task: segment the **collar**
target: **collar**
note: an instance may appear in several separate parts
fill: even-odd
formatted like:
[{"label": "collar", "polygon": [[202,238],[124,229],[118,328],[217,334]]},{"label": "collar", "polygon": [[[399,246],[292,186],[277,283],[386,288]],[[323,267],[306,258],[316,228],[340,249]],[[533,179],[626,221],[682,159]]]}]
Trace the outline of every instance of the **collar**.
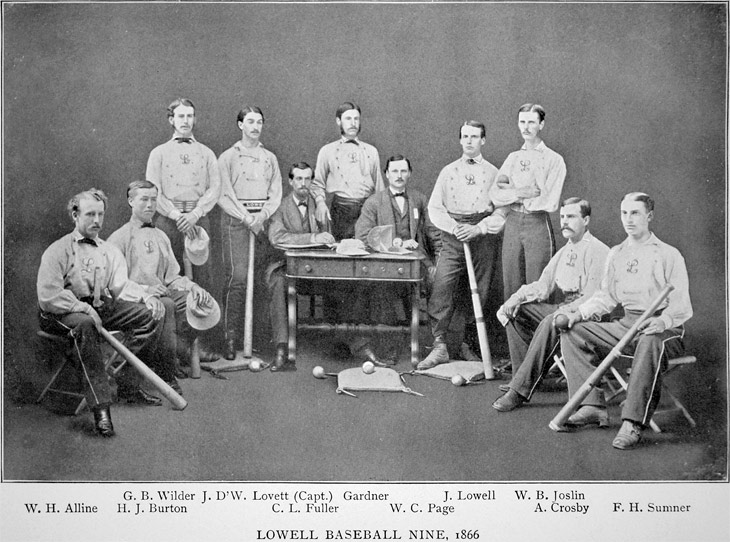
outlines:
[{"label": "collar", "polygon": [[526,144],[523,143],[522,148],[521,146],[520,150],[526,150],[524,151],[531,150],[541,152],[547,150],[547,146],[545,144],[544,140],[540,140],[542,141],[533,149],[528,149],[526,148]]},{"label": "collar", "polygon": [[143,223],[141,220],[134,215],[131,215],[129,222],[130,225],[134,228],[139,229],[142,227]]},{"label": "collar", "polygon": [[[388,189],[390,193],[390,196],[393,197],[395,196],[396,192],[390,185],[388,188]],[[407,191],[405,187],[402,192],[407,196]]]},{"label": "collar", "polygon": [[[175,134],[173,134],[170,141],[175,142],[176,138],[182,137]],[[197,143],[197,141],[193,134],[192,133],[189,137],[192,141]]]},{"label": "collar", "polygon": [[345,136],[341,136],[340,141],[341,144],[345,144],[351,142],[356,145],[360,146],[360,142],[359,137],[357,137],[353,139],[346,138]]},{"label": "collar", "polygon": [[630,241],[628,236],[621,244],[622,247],[637,246],[645,246],[654,245],[659,246],[662,242],[655,236],[654,232],[650,232],[649,238],[645,241],[641,243],[634,243],[630,244]]},{"label": "collar", "polygon": [[577,245],[584,242],[590,242],[593,238],[593,236],[591,235],[589,230],[586,230],[581,240],[576,243],[573,243],[573,242],[569,240],[566,244],[566,246],[573,245]]},{"label": "collar", "polygon": [[263,144],[259,141],[259,142],[256,146],[252,147],[244,147],[240,139],[233,145],[234,148],[240,152],[246,151],[249,150],[257,150],[261,148],[264,148]]},{"label": "collar", "polygon": [[476,164],[481,164],[484,160],[483,156],[480,154],[477,156],[472,158],[465,155],[462,155],[461,160],[466,163],[467,161],[471,159],[472,161],[473,159]]},{"label": "collar", "polygon": [[[78,243],[78,241],[84,237],[79,231],[75,229],[72,233],[73,237],[73,241]],[[98,235],[93,239],[97,244],[97,246],[100,246],[103,241]]]}]

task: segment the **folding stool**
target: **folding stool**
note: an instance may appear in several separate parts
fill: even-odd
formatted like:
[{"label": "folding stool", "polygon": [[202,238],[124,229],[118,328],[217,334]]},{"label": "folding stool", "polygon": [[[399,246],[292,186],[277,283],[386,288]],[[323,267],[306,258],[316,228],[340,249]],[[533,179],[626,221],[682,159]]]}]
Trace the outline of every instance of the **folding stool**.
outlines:
[{"label": "folding stool", "polygon": [[[57,387],[57,381],[66,367],[74,365],[74,356],[76,356],[73,337],[69,334],[63,335],[52,334],[39,330],[37,336],[62,350],[63,359],[52,375],[51,378],[36,400],[36,403],[40,403],[48,393],[56,393],[56,394],[78,398],[79,402],[74,412],[76,416],[85,409],[87,405],[84,393],[61,388]],[[116,375],[122,368],[126,364],[126,360],[121,357],[116,351],[112,350],[107,356],[104,361],[107,372],[112,377]],[[111,334],[121,340],[123,337],[122,331],[113,331]]]},{"label": "folding stool", "polygon": [[[602,384],[609,390],[604,394],[608,403],[628,390],[628,379],[631,371],[630,364],[625,370],[625,377],[621,372],[620,368],[615,364],[610,367],[611,375],[603,375]],[[671,392],[668,388],[665,381],[663,379],[662,390],[662,397],[666,398],[669,402],[673,404],[674,408],[657,408],[655,415],[665,415],[677,411],[682,413],[692,427],[696,427],[696,423],[686,408]],[[667,369],[662,376],[665,377],[671,372],[682,366],[692,364],[696,362],[696,356],[684,356],[667,360]],[[557,367],[567,379],[567,374],[565,369],[563,357],[556,354],[554,358],[553,368]],[[650,426],[654,432],[660,433],[661,429],[653,418],[650,422]],[[622,355],[620,359],[631,359]]]}]

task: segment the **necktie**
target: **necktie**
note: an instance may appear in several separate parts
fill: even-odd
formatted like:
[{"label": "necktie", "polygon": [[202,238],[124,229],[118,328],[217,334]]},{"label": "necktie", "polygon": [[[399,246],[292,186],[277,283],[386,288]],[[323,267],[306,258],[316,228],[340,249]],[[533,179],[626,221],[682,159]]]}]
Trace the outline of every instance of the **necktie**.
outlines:
[{"label": "necktie", "polygon": [[476,162],[473,158],[469,158],[467,161],[468,164],[476,164]]},{"label": "necktie", "polygon": [[300,207],[303,207],[305,210],[308,206],[308,205],[306,201],[298,201],[297,205]]},{"label": "necktie", "polygon": [[155,228],[155,226],[154,224],[150,222],[151,223],[142,223],[141,228]]},{"label": "necktie", "polygon": [[192,138],[184,137],[179,137],[174,139],[179,143],[188,143],[188,144],[192,143]]},{"label": "necktie", "polygon": [[353,139],[348,139],[344,142],[347,143],[351,143],[355,145],[359,145],[358,141]]},{"label": "necktie", "polygon": [[399,192],[392,195],[395,197],[400,197],[405,198],[405,192]]},{"label": "necktie", "polygon": [[84,238],[79,239],[78,242],[80,244],[89,244],[93,246],[98,246],[95,240],[90,238],[82,237]]}]

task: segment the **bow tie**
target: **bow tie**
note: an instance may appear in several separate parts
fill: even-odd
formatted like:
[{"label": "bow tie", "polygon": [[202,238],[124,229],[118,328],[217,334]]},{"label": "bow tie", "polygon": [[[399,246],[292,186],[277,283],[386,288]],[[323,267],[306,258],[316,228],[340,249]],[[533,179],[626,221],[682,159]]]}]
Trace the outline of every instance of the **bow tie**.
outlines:
[{"label": "bow tie", "polygon": [[358,141],[353,139],[347,139],[346,138],[345,143],[351,143],[355,145],[359,145]]},{"label": "bow tie", "polygon": [[405,192],[403,192],[393,193],[393,197],[401,197],[405,198],[406,196]]},{"label": "bow tie", "polygon": [[93,246],[98,246],[96,241],[93,239],[85,237],[83,237],[77,241],[80,244],[89,244]]},{"label": "bow tie", "polygon": [[151,223],[143,223],[141,224],[141,228],[155,228],[155,226],[154,224],[150,222]]},{"label": "bow tie", "polygon": [[179,143],[186,143],[191,144],[192,142],[192,138],[184,137],[179,137],[174,139]]},{"label": "bow tie", "polygon": [[309,206],[308,205],[306,201],[298,201],[297,204],[300,207],[304,207],[305,209]]},{"label": "bow tie", "polygon": [[476,160],[472,159],[474,158],[469,158],[468,160],[467,158],[467,163],[470,164],[476,164]]}]

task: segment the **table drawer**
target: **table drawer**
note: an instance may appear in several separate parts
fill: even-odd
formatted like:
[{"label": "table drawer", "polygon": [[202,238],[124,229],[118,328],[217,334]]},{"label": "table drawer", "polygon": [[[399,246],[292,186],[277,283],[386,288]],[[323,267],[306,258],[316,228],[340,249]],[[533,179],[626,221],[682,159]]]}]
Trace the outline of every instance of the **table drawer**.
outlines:
[{"label": "table drawer", "polygon": [[419,275],[419,268],[420,262],[415,260],[407,261],[373,261],[363,260],[355,263],[355,277],[366,279],[417,279]]},{"label": "table drawer", "polygon": [[306,277],[349,278],[353,277],[353,262],[348,260],[338,259],[329,260],[318,258],[298,258],[294,259],[290,258],[288,261],[287,273],[289,276],[306,278]]}]

